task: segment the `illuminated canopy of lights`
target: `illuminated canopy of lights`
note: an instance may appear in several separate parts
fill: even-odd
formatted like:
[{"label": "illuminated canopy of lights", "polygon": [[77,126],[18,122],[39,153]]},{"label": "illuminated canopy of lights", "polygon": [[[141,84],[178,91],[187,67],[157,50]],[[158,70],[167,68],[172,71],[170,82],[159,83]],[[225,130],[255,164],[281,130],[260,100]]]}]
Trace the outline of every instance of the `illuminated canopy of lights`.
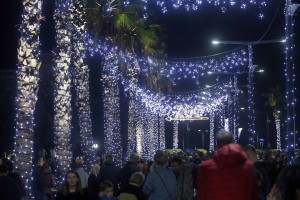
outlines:
[{"label": "illuminated canopy of lights", "polygon": [[150,73],[150,71],[157,73],[161,75],[164,75],[170,79],[171,79],[175,84],[177,80],[186,79],[196,80],[194,81],[199,84],[198,80],[200,78],[208,73],[237,73],[243,71],[246,67],[248,63],[247,52],[243,47],[219,54],[208,56],[196,58],[163,58],[161,59],[148,57],[147,61],[140,59],[137,61],[141,62],[140,66],[142,66],[141,71],[143,73],[146,75]]},{"label": "illuminated canopy of lights", "polygon": [[[145,17],[147,17],[147,11],[149,7],[151,7],[156,6],[160,8],[163,13],[165,13],[169,10],[173,8],[174,9],[183,9],[187,11],[197,11],[201,10],[203,6],[212,6],[219,7],[221,11],[221,12],[225,12],[231,7],[239,7],[239,8],[244,10],[251,7],[255,7],[259,9],[259,17],[262,18],[264,17],[262,10],[263,8],[267,6],[267,4],[268,0],[139,0],[142,2],[144,11],[145,11]],[[111,12],[114,8],[115,3],[117,2],[114,0],[108,0],[105,5],[106,9],[107,12]],[[123,1],[123,5],[127,6],[128,5],[130,4],[131,0],[125,0],[127,1]]]}]

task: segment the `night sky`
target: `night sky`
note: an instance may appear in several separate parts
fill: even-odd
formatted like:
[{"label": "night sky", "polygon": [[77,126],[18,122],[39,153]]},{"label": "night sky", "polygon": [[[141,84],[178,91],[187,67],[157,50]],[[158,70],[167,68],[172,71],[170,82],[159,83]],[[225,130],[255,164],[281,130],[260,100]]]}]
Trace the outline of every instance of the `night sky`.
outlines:
[{"label": "night sky", "polygon": [[[257,9],[242,10],[237,8],[228,9],[226,13],[222,13],[218,7],[211,6],[203,7],[199,10],[195,12],[186,12],[183,10],[172,10],[168,13],[159,15],[160,22],[164,24],[167,37],[167,53],[169,57],[185,58],[206,56],[223,52],[238,47],[230,45],[219,45],[215,46],[210,43],[213,39],[237,41],[246,41],[267,40],[284,38],[284,12],[283,10],[285,2],[281,0],[276,1],[270,1],[269,6],[264,9],[265,18],[259,19]],[[15,0],[11,1],[4,1],[1,6],[1,27],[0,80],[0,101],[0,148],[11,148],[14,131],[13,127],[14,117],[15,78],[16,62],[16,54],[18,39],[18,34],[17,25],[21,19],[21,0]],[[256,96],[255,109],[259,111],[271,111],[263,105],[265,100],[261,95],[267,92],[272,88],[279,86],[283,93],[285,89],[284,64],[284,44],[276,43],[278,44],[256,45],[253,49],[254,64],[266,70],[263,74],[255,74],[255,92]],[[93,110],[93,133],[96,139],[101,140],[101,132],[103,132],[103,126],[96,122],[102,120],[101,93],[100,88],[101,84],[99,81],[100,73],[94,60],[92,58],[89,62],[91,66],[91,72],[96,75],[91,78],[93,92],[91,95],[91,106]],[[44,9],[44,14],[47,20],[42,24],[41,37],[41,49],[43,53],[50,53],[55,46],[54,23],[51,17],[53,10],[53,0],[45,0]],[[185,147],[194,148],[199,148],[202,146],[200,134],[197,133],[199,129],[204,130],[209,129],[208,122],[192,122],[190,125],[190,137],[189,144],[185,143]],[[297,78],[296,79],[296,86],[299,86],[299,58],[300,43],[299,42],[299,13],[295,18],[295,62]],[[257,115],[257,129],[261,131],[261,136],[265,137],[265,114]],[[41,131],[48,132],[51,136],[51,123],[36,126]],[[186,123],[180,122],[179,130],[183,135],[186,130]],[[41,109],[53,106],[51,103],[40,102]],[[270,122],[270,133],[273,133],[275,139],[275,124]],[[42,114],[44,119],[46,115],[51,118],[53,112],[46,109],[46,114]],[[185,82],[179,86],[182,90],[191,85]],[[51,91],[42,97],[45,99],[51,97]],[[52,145],[44,141],[39,145],[43,146]],[[127,120],[125,114],[122,114],[122,123]],[[206,145],[208,149],[208,134],[205,139]],[[182,136],[181,134],[179,147],[182,147]],[[42,69],[46,74],[51,72],[46,69]],[[299,105],[296,105],[297,114],[299,114]],[[122,132],[127,132],[123,127]],[[171,148],[171,143],[166,147]],[[239,78],[246,79],[246,76]]]}]

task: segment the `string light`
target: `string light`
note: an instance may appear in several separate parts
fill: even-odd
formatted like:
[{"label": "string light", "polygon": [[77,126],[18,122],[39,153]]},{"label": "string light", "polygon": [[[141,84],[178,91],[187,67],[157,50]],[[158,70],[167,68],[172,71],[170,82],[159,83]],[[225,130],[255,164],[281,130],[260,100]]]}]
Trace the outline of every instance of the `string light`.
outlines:
[{"label": "string light", "polygon": [[281,125],[280,120],[280,111],[275,111],[273,114],[273,115],[275,119],[276,129],[276,131],[277,135],[276,133],[277,143],[277,149],[280,150],[281,150],[281,138],[280,123]]},{"label": "string light", "polygon": [[120,102],[118,82],[119,76],[118,65],[118,61],[113,54],[106,53],[108,54],[104,54],[105,59],[103,69],[102,79],[103,83],[103,93],[104,115],[104,148],[106,153],[111,155],[116,159],[115,163],[118,165],[122,164],[121,160],[122,152],[123,152],[121,144],[120,127],[121,129],[120,118]]},{"label": "string light", "polygon": [[209,117],[210,123],[210,144],[209,149],[210,151],[214,151],[215,147],[214,132],[214,118],[215,116],[214,111],[211,111],[209,116],[211,117]]},{"label": "string light", "polygon": [[20,35],[18,53],[17,87],[16,107],[16,131],[14,149],[15,158],[14,159],[15,170],[19,173],[24,183],[28,198],[32,198],[31,194],[32,182],[32,169],[33,147],[34,121],[34,115],[35,107],[38,97],[37,99],[39,76],[39,69],[41,65],[39,45],[40,46],[39,36],[40,30],[40,21],[42,18],[42,0],[37,0],[33,1],[22,1],[23,6],[22,21],[19,28]]},{"label": "string light", "polygon": [[139,59],[141,68],[141,72],[146,76],[151,73],[155,73],[159,74],[164,75],[171,80],[175,85],[177,80],[186,79],[194,80],[199,86],[199,79],[208,73],[237,73],[243,71],[248,62],[247,53],[243,46],[236,49],[219,54],[214,55],[195,58],[165,58],[161,59],[150,57],[146,60],[141,58]]},{"label": "string light", "polygon": [[174,122],[173,120],[173,152],[177,152],[178,146],[178,127],[179,123],[176,119]]},{"label": "string light", "polygon": [[149,114],[146,109],[143,114],[142,122],[143,126],[143,154],[142,154],[145,159],[149,160],[153,159],[152,155],[151,154],[151,145],[152,147],[151,140],[151,135],[149,121],[150,123],[150,114]]},{"label": "string light", "polygon": [[178,9],[182,8],[186,10],[187,11],[196,11],[200,10],[203,6],[210,5],[220,8],[221,12],[226,12],[228,8],[236,6],[243,10],[247,9],[249,7],[256,7],[260,10],[259,15],[260,18],[263,18],[263,14],[262,9],[267,6],[267,0],[252,0],[248,1],[242,0],[157,0],[155,1],[141,0],[143,4],[143,8],[145,13],[147,13],[148,8],[151,4],[156,3],[156,6],[160,7],[162,13],[166,13],[170,8]]},{"label": "string light", "polygon": [[161,115],[159,115],[159,146],[160,144],[159,149],[164,150],[166,148],[165,139],[165,118]]},{"label": "string light", "polygon": [[84,157],[84,165],[87,171],[91,171],[93,164],[93,159],[95,158],[95,154],[93,146],[92,126],[90,106],[89,91],[89,68],[87,64],[86,57],[87,52],[86,43],[86,39],[85,22],[86,16],[84,9],[85,5],[83,1],[75,0],[73,6],[72,11],[74,11],[73,15],[74,17],[73,21],[74,30],[72,34],[73,56],[73,61],[74,67],[72,80],[73,80],[75,86],[76,96],[76,103],[78,108],[79,122],[80,126],[81,146]]},{"label": "string light", "polygon": [[295,153],[296,140],[295,119],[295,105],[296,101],[295,94],[296,89],[295,86],[295,71],[294,73],[295,67],[293,61],[293,51],[294,47],[293,38],[293,28],[294,24],[293,17],[294,13],[291,12],[292,4],[291,0],[286,0],[285,19],[285,45],[286,43],[285,50],[285,66],[286,88],[286,104],[287,116],[286,120],[287,126],[287,130],[286,137],[287,141],[286,146],[286,150],[288,151],[289,159],[293,160]]},{"label": "string light", "polygon": [[69,14],[74,12],[69,10],[73,7],[70,1],[57,0],[55,6],[56,6],[55,11],[54,18],[56,22],[55,29],[56,27],[56,39],[58,51],[55,56],[56,60],[56,65],[54,71],[55,78],[54,111],[55,112],[54,119],[55,148],[56,154],[57,167],[55,170],[56,176],[60,182],[64,179],[64,176],[69,169],[71,161],[71,150],[70,146],[71,128],[71,76],[70,71],[72,50],[70,45],[71,41],[72,31],[71,33],[72,26],[70,22],[73,20],[73,15]]}]

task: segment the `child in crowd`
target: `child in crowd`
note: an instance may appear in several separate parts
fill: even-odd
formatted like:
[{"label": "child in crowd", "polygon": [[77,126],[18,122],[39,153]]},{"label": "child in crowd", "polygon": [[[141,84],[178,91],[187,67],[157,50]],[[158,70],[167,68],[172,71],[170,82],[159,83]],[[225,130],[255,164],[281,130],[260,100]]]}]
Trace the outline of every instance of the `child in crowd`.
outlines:
[{"label": "child in crowd", "polygon": [[100,184],[100,190],[99,194],[100,200],[117,200],[117,198],[113,196],[113,184],[109,181],[105,181]]}]

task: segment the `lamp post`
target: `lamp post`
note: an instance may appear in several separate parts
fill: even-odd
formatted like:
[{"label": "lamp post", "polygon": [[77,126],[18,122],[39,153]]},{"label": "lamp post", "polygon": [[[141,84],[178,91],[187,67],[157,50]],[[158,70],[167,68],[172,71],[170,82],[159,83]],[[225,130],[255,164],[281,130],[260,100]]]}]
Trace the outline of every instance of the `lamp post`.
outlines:
[{"label": "lamp post", "polygon": [[248,120],[249,118],[248,127],[249,143],[253,145],[254,145],[255,142],[253,137],[254,131],[254,125],[255,121],[254,114],[254,104],[253,97],[254,99],[253,88],[254,90],[253,81],[253,72],[255,71],[256,65],[253,65],[253,46],[256,45],[266,44],[275,43],[282,43],[286,41],[287,40],[278,39],[274,40],[268,40],[248,41],[217,41],[215,40],[211,42],[214,44],[220,44],[241,45],[246,45],[248,48],[248,53],[249,57],[248,62],[248,69],[249,67],[248,74]]}]

